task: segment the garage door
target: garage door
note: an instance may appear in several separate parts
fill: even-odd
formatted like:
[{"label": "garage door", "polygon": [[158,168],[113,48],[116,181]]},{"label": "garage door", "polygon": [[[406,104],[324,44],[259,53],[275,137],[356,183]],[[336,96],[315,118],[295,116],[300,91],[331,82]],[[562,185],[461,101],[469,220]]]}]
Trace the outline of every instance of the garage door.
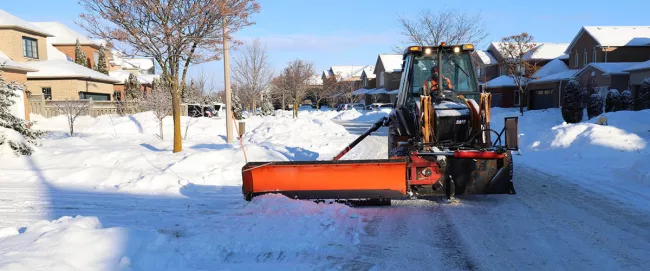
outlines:
[{"label": "garage door", "polygon": [[533,104],[532,109],[543,109],[550,108],[554,107],[554,101],[553,90],[549,89],[550,90],[539,90],[533,91]]},{"label": "garage door", "polygon": [[500,93],[492,93],[492,104],[491,102],[492,107],[501,107],[501,102],[502,94]]}]

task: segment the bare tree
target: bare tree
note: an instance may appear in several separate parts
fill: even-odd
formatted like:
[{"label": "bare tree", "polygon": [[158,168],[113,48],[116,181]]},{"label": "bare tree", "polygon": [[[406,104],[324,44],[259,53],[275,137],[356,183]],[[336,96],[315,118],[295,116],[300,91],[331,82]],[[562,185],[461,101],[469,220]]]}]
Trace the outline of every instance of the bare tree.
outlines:
[{"label": "bare tree", "polygon": [[260,43],[259,39],[255,39],[252,43],[245,48],[241,55],[234,60],[233,73],[234,80],[240,87],[240,98],[251,107],[254,116],[256,112],[258,98],[261,98],[261,94],[268,86],[272,79],[273,72],[266,54],[266,50]]},{"label": "bare tree", "polygon": [[88,100],[80,100],[64,99],[66,100],[58,101],[54,102],[56,108],[58,113],[66,116],[68,123],[70,137],[74,137],[74,123],[78,117],[88,113],[89,107],[90,104]]},{"label": "bare tree", "polygon": [[287,90],[285,87],[283,78],[281,73],[280,75],[273,78],[270,83],[270,93],[273,98],[274,99],[280,101],[281,106],[281,110],[285,110],[286,106],[285,101],[286,103]]},{"label": "bare tree", "polygon": [[534,37],[525,32],[518,35],[514,35],[502,38],[502,42],[498,46],[499,53],[503,56],[500,60],[500,64],[513,79],[516,86],[519,91],[519,98],[520,112],[523,117],[524,98],[528,87],[527,82],[531,79],[533,74],[540,69],[539,62],[531,57],[525,57],[533,52],[537,45],[534,41]]},{"label": "bare tree", "polygon": [[286,90],[289,97],[293,102],[293,117],[298,118],[298,108],[299,104],[305,97],[309,84],[310,78],[314,73],[313,63],[298,59],[291,62],[285,67],[280,76],[282,79],[282,87]]},{"label": "bare tree", "polygon": [[144,55],[153,57],[161,68],[162,78],[170,84],[174,129],[174,145],[173,152],[180,152],[182,148],[180,109],[181,91],[186,82],[188,68],[193,64],[220,59],[220,50],[223,39],[232,41],[229,35],[250,24],[249,17],[254,13],[259,11],[259,5],[253,0],[206,0],[184,1],[152,0],[79,0],[87,12],[80,15],[83,21],[78,24],[93,36],[106,40],[112,44],[116,42],[126,45],[128,55]]},{"label": "bare tree", "polygon": [[142,107],[147,111],[152,111],[156,117],[159,123],[160,136],[159,134],[160,140],[164,140],[163,125],[163,119],[168,116],[172,113],[172,101],[170,93],[171,91],[171,86],[168,82],[164,82],[164,80],[160,80],[146,97],[142,101]]},{"label": "bare tree", "polygon": [[[442,42],[449,44],[469,43],[479,45],[488,35],[481,14],[468,14],[468,12],[445,9],[435,12],[435,13],[428,9],[423,11],[416,17],[412,19],[413,15],[403,15],[399,17],[399,25],[402,30],[402,35],[406,38],[403,45],[438,45]],[[401,54],[403,51],[399,47],[394,50]]]}]

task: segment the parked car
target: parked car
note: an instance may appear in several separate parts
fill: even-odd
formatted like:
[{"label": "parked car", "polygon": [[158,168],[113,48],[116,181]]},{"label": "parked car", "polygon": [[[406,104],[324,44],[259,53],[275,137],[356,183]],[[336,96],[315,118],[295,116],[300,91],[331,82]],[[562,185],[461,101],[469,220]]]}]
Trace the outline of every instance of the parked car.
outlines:
[{"label": "parked car", "polygon": [[313,110],[313,107],[311,105],[303,104],[298,107],[298,111],[309,111]]}]

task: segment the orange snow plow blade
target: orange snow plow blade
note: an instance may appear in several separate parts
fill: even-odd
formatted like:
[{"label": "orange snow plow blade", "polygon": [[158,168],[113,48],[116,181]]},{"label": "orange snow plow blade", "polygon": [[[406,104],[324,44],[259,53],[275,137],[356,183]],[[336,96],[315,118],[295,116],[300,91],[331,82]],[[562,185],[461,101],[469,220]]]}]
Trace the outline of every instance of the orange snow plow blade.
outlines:
[{"label": "orange snow plow blade", "polygon": [[406,173],[407,161],[399,159],[391,160],[349,160],[327,161],[293,161],[271,162],[250,162],[245,165],[242,172],[243,182],[242,191],[246,200],[250,201],[253,197],[267,193],[279,193],[291,198],[300,199],[354,199],[377,198],[399,198],[405,196],[407,187]]}]

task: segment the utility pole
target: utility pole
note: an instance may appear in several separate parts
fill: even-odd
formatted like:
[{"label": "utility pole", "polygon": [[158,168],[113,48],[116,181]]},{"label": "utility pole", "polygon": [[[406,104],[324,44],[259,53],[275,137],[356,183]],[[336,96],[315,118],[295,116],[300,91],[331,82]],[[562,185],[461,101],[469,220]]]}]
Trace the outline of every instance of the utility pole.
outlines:
[{"label": "utility pole", "polygon": [[224,23],[223,28],[223,38],[224,60],[224,78],[226,97],[226,135],[227,143],[234,143],[233,131],[233,127],[232,97],[232,93],[230,79],[229,49],[228,42],[226,37],[227,33],[227,23],[225,17],[223,20]]}]

